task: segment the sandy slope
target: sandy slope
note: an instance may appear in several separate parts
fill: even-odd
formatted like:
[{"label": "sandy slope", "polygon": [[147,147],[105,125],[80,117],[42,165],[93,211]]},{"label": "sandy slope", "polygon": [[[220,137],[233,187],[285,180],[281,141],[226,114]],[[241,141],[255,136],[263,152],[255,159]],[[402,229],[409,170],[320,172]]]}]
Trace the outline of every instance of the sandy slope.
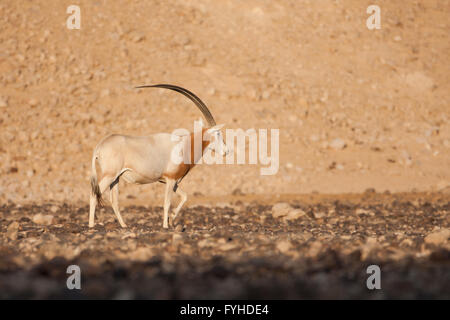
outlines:
[{"label": "sandy slope", "polygon": [[[65,27],[67,2],[61,1],[5,1],[0,2],[0,202],[87,201],[89,168],[92,149],[104,135],[115,132],[140,135],[183,127],[192,129],[192,122],[201,115],[190,102],[174,93],[159,91],[135,91],[134,85],[164,82],[178,84],[191,89],[207,102],[219,123],[224,123],[230,128],[280,128],[280,167],[277,176],[260,177],[259,167],[250,165],[208,166],[194,170],[183,184],[190,195],[196,192],[213,197],[229,195],[234,191],[253,194],[318,192],[323,193],[361,192],[370,187],[380,191],[441,190],[450,184],[449,69],[449,25],[450,3],[446,1],[377,1],[382,10],[382,30],[370,31],[365,26],[367,6],[374,1],[347,0],[343,1],[255,1],[170,0],[166,1],[79,1],[82,12],[82,30],[69,30]],[[157,200],[163,188],[157,185],[144,187],[129,186],[122,188],[121,199],[133,194],[143,199]],[[335,138],[346,144],[344,149],[333,149]]]}]

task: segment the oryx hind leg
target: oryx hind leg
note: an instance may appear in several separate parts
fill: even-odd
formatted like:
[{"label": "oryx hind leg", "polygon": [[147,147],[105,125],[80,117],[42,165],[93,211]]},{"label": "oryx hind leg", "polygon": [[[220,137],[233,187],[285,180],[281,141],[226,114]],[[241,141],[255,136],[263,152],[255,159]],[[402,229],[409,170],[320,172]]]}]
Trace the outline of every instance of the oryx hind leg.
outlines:
[{"label": "oryx hind leg", "polygon": [[89,228],[95,227],[94,226],[95,212],[97,204],[97,199],[95,195],[91,192],[90,195],[90,204],[89,221]]},{"label": "oryx hind leg", "polygon": [[110,198],[113,210],[121,227],[125,228],[127,227],[122,218],[120,213],[118,201],[119,195],[119,187],[118,182],[114,181],[114,183],[110,186],[112,187],[110,191]]},{"label": "oryx hind leg", "polygon": [[[90,205],[89,222],[89,226],[90,228],[94,227],[95,211],[96,207],[98,203],[96,196],[91,193],[90,200]],[[111,184],[114,180],[114,177],[106,176],[101,179],[98,185],[99,185],[100,192],[102,195]]]}]

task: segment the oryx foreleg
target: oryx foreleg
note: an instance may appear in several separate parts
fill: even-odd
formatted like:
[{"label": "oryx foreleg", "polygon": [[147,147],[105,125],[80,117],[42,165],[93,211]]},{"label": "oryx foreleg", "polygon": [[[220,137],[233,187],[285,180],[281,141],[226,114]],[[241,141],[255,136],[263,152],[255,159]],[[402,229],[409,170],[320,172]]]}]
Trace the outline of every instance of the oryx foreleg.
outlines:
[{"label": "oryx foreleg", "polygon": [[177,217],[182,207],[187,200],[187,194],[178,187],[175,192],[181,197],[181,199],[177,207],[174,211],[174,213],[172,217],[172,226],[176,225],[175,224],[175,220]]},{"label": "oryx foreleg", "polygon": [[169,215],[168,215],[171,203],[171,199],[173,192],[173,188],[175,184],[175,180],[171,179],[166,179],[166,187],[165,194],[164,209],[163,228],[168,229],[169,225]]}]

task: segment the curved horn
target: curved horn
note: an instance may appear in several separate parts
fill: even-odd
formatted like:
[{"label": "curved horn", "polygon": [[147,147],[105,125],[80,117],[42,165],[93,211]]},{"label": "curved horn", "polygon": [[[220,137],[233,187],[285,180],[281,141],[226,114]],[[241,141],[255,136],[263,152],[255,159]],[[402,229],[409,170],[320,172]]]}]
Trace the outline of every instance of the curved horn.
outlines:
[{"label": "curved horn", "polygon": [[138,89],[143,88],[163,88],[175,91],[180,93],[184,95],[194,102],[195,104],[200,110],[205,117],[209,125],[212,127],[216,125],[216,123],[211,113],[207,107],[200,98],[190,91],[184,88],[178,86],[167,84],[160,84],[156,85],[147,85],[135,87]]}]

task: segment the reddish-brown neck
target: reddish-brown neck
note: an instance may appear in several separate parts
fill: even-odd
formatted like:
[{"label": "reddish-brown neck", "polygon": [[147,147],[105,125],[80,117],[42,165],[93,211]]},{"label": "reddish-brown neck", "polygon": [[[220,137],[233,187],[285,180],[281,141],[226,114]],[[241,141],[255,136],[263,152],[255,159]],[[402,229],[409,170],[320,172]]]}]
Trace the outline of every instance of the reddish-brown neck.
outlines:
[{"label": "reddish-brown neck", "polygon": [[[191,159],[190,163],[193,167],[200,159],[203,155],[205,150],[211,142],[207,139],[204,139],[206,132],[209,128],[202,128],[201,134],[201,138],[196,138],[196,133],[197,135],[200,133],[196,132],[192,132],[190,135],[191,141],[190,140],[191,146]],[[195,154],[195,143],[199,140],[201,140],[202,144],[201,153],[199,154]]]}]

